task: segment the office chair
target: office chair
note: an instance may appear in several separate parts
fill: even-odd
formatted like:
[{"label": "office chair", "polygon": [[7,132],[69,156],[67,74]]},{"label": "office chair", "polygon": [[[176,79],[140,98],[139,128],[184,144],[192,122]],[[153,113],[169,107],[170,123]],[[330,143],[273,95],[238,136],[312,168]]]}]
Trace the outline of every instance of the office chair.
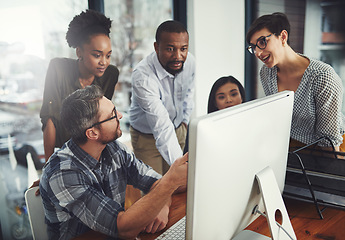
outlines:
[{"label": "office chair", "polygon": [[39,178],[34,162],[32,158],[32,155],[29,151],[26,155],[27,164],[28,178],[28,188],[30,188],[30,187],[34,181],[38,180]]},{"label": "office chair", "polygon": [[25,200],[28,212],[29,219],[33,237],[34,240],[44,240],[48,239],[47,226],[45,222],[45,218],[42,199],[40,195],[39,196],[35,196],[35,192],[37,191],[38,187],[28,189],[25,193]]}]

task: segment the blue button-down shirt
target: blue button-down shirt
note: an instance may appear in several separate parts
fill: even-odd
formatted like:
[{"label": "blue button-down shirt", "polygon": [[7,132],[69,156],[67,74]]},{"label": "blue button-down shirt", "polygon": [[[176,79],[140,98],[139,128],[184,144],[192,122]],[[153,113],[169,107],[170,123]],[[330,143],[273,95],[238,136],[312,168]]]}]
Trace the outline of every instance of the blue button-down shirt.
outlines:
[{"label": "blue button-down shirt", "polygon": [[126,185],[129,184],[145,192],[149,191],[153,183],[161,177],[159,174],[136,158],[133,153],[127,151],[125,146],[117,141],[107,144],[101,155],[100,161],[98,161],[85,152],[70,139],[59,151],[55,152],[44,167],[42,177],[40,183],[40,190],[44,206],[47,226],[50,239],[70,239],[83,233],[91,229],[113,237],[117,237],[117,217],[119,212],[124,210]]},{"label": "blue button-down shirt", "polygon": [[153,52],[139,63],[134,70],[132,74],[132,95],[131,104],[129,112],[130,116],[130,123],[133,128],[143,133],[149,134],[153,134],[156,141],[156,147],[165,160],[170,165],[178,158],[182,156],[182,151],[176,135],[175,130],[182,122],[188,124],[194,105],[193,96],[194,98],[194,85],[195,63],[194,56],[189,52],[182,71],[174,76],[166,71],[159,62],[156,52]]}]

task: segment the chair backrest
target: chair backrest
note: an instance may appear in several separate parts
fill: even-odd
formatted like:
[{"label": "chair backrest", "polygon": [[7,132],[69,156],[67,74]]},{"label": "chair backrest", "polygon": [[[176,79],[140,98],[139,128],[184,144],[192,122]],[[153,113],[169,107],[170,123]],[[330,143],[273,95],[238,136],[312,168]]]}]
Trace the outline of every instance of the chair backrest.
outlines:
[{"label": "chair backrest", "polygon": [[33,237],[34,240],[47,240],[48,238],[47,230],[47,226],[45,222],[45,216],[44,212],[42,199],[40,195],[36,197],[35,192],[37,191],[38,187],[28,189],[25,193],[25,200],[28,212],[29,219]]}]

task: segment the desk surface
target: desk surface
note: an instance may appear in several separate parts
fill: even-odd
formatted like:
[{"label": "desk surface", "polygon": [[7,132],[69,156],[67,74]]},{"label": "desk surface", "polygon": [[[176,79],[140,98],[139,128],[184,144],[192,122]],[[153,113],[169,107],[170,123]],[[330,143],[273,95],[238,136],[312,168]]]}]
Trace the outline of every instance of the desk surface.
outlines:
[{"label": "desk surface", "polygon": [[[298,239],[315,239],[332,240],[345,239],[345,211],[328,207],[323,209],[324,220],[320,219],[313,204],[291,199],[284,199],[289,216],[295,232]],[[186,199],[186,193],[182,193],[173,196],[172,204],[170,209],[169,220],[167,228],[172,225],[185,215]],[[261,216],[246,228],[270,237],[269,230],[266,219]],[[91,231],[75,239],[82,239],[86,240],[90,239],[97,240],[102,240],[106,239],[106,235]],[[162,233],[148,234],[143,233],[139,235],[139,239],[144,240],[153,240]]]},{"label": "desk surface", "polygon": [[[314,204],[286,198],[284,200],[290,219],[292,225],[298,240],[299,239],[312,239],[335,240],[340,240],[345,238],[345,211],[343,210],[327,207],[320,206],[324,219],[320,219]],[[255,231],[265,235],[270,236],[269,229],[265,218],[261,216],[259,218],[246,228]]]}]

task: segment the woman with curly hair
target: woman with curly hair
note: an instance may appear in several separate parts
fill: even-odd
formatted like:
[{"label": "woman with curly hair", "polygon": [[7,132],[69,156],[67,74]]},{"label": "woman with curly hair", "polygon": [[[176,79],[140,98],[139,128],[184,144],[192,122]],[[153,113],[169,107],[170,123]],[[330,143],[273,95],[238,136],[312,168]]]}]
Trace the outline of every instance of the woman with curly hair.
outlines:
[{"label": "woman with curly hair", "polygon": [[61,58],[55,58],[50,61],[45,81],[43,102],[40,114],[42,125],[45,156],[46,162],[53,153],[55,147],[60,148],[70,138],[69,134],[61,124],[60,113],[62,101],[70,94],[76,90],[92,84],[100,86],[104,92],[106,97],[111,100],[118,80],[119,71],[116,67],[110,64],[110,59],[112,51],[110,38],[109,36],[111,25],[111,20],[100,13],[92,10],[87,10],[74,17],[70,24],[66,35],[66,39],[69,46],[76,49],[76,54],[79,59]]}]

